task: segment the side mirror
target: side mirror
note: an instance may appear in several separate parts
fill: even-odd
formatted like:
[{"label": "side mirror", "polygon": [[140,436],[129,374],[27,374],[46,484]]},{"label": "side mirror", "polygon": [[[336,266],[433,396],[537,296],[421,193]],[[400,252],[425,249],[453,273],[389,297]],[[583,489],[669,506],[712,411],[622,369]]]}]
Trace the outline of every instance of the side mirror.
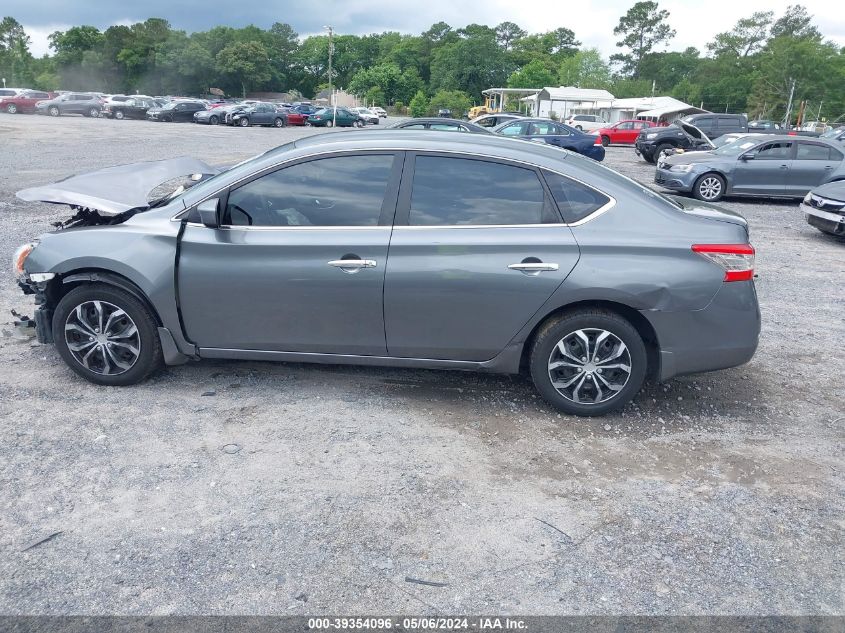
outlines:
[{"label": "side mirror", "polygon": [[197,206],[197,210],[200,216],[200,219],[203,225],[209,228],[219,228],[219,220],[218,207],[219,199],[214,198],[203,201]]},{"label": "side mirror", "polygon": [[741,160],[746,161],[755,159],[755,155],[750,153],[747,153],[740,156]]}]

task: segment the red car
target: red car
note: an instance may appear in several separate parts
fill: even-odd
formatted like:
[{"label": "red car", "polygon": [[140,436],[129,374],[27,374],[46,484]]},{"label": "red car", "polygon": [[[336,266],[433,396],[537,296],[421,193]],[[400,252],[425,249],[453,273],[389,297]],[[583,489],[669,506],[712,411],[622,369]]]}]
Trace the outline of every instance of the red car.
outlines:
[{"label": "red car", "polygon": [[648,121],[638,120],[625,120],[608,127],[602,128],[596,131],[597,136],[598,134],[597,144],[600,139],[601,144],[606,147],[611,144],[634,144],[641,130],[645,128],[654,127],[654,123]]},{"label": "red car", "polygon": [[34,112],[36,103],[40,101],[47,100],[54,98],[55,94],[42,91],[30,90],[26,90],[15,96],[0,97],[0,110],[12,114],[26,112]]}]

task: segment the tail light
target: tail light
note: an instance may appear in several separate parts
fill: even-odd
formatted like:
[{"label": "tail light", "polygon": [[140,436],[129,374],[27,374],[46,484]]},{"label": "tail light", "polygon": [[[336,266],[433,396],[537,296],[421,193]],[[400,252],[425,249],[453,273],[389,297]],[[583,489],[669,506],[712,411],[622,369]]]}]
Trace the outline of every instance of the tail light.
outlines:
[{"label": "tail light", "polygon": [[725,271],[724,281],[727,282],[752,280],[754,272],[755,249],[749,244],[696,244],[691,247],[693,252],[698,254],[719,266]]},{"label": "tail light", "polygon": [[602,139],[600,135],[599,135],[597,136],[596,137],[596,141],[595,139],[594,145],[602,145]]}]

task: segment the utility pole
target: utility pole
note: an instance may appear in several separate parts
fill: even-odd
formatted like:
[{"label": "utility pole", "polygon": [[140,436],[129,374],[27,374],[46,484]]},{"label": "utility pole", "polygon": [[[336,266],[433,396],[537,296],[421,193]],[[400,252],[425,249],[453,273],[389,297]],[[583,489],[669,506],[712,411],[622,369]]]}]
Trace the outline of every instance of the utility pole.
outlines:
[{"label": "utility pole", "polygon": [[334,96],[332,76],[333,39],[333,27],[330,25],[322,27],[328,30],[329,41],[328,44],[328,68],[329,90],[329,99],[333,112],[333,128],[336,124],[336,106]]},{"label": "utility pole", "polygon": [[794,78],[791,82],[790,92],[787,106],[786,113],[784,120],[784,128],[788,130],[790,125],[792,104],[794,94],[795,84]]},{"label": "utility pole", "polygon": [[816,119],[816,121],[820,122],[821,120],[821,112],[823,101],[820,101],[818,112]]}]

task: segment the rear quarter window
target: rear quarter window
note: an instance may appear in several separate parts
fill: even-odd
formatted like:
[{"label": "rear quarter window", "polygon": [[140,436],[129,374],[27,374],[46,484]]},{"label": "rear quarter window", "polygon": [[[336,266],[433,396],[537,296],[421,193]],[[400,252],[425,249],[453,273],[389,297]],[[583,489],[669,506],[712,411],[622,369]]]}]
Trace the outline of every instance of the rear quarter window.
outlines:
[{"label": "rear quarter window", "polygon": [[600,209],[611,201],[610,197],[584,184],[556,173],[544,171],[543,174],[550,189],[553,197],[565,221],[570,224],[583,220]]}]

